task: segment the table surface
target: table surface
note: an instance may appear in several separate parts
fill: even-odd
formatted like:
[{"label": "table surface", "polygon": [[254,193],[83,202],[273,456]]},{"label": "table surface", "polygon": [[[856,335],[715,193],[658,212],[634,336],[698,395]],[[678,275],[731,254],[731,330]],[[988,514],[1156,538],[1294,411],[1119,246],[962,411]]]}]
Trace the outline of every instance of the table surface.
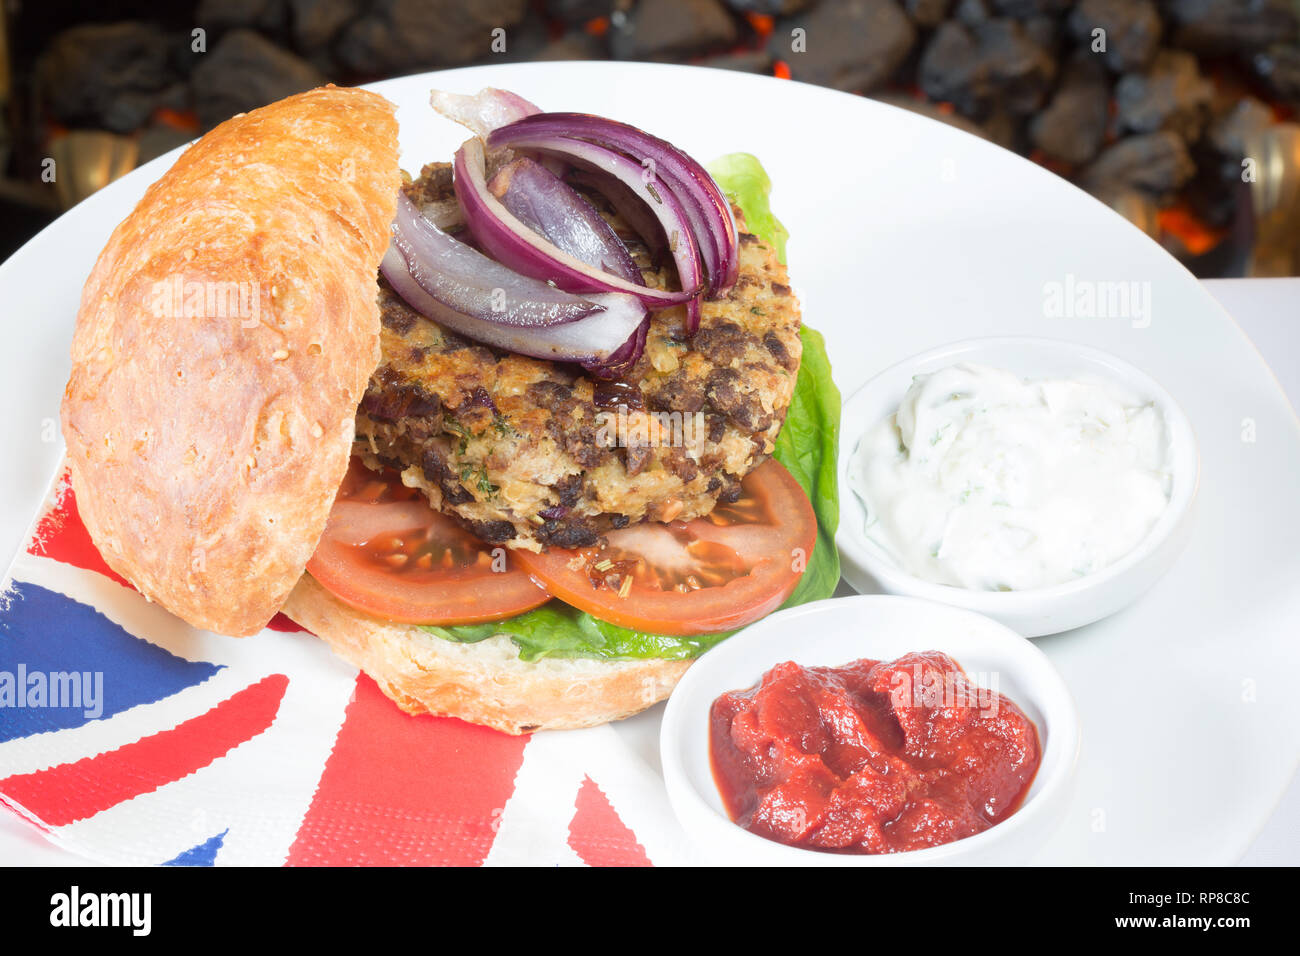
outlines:
[{"label": "table surface", "polygon": [[[1285,279],[1207,280],[1204,285],[1235,318],[1272,369],[1293,408],[1300,408],[1300,278]],[[1242,865],[1300,866],[1300,778],[1294,781],[1242,861]],[[0,812],[0,865],[44,866],[91,865],[87,860],[56,847],[14,814]]]},{"label": "table surface", "polygon": [[[1300,410],[1300,277],[1291,279],[1213,280],[1204,282],[1207,289],[1239,323],[1271,368],[1294,410]],[[1285,793],[1279,805],[1242,861],[1242,865],[1285,866],[1300,866],[1300,777],[1296,777]]]}]

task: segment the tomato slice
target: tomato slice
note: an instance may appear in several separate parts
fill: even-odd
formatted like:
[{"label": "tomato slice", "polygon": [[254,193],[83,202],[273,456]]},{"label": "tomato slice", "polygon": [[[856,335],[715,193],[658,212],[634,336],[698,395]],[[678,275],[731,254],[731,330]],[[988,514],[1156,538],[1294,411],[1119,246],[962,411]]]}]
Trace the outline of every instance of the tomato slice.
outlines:
[{"label": "tomato slice", "polygon": [[545,603],[551,597],[502,549],[493,550],[446,516],[434,511],[420,491],[405,487],[396,471],[373,472],[354,457],[340,489],[321,540],[306,570],[341,601],[372,615],[392,622],[445,625],[479,623],[512,617]]},{"label": "tomato slice", "polygon": [[606,546],[569,550],[552,548],[542,554],[520,551],[514,555],[540,585],[558,598],[605,621],[642,631],[672,635],[689,635],[731,630],[749,624],[778,608],[794,590],[817,540],[816,516],[800,485],[780,463],[769,459],[742,482],[742,496],[736,503],[719,505],[710,515],[684,522],[644,523],[608,534]]}]

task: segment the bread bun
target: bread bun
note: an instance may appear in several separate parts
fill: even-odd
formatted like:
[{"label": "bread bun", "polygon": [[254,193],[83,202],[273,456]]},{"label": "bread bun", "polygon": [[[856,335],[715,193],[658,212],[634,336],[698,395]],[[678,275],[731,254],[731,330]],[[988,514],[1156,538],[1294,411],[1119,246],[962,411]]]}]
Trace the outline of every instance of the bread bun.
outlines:
[{"label": "bread bun", "polygon": [[400,180],[393,105],[369,91],[324,87],[231,119],[188,148],[113,233],[84,288],[72,349],[72,372],[62,404],[62,422],[79,509],[92,538],[109,565],[146,596],[196,626],[231,635],[254,634],[279,610],[317,545],[350,454],[356,408],[379,358],[378,263],[386,248]]},{"label": "bread bun", "polygon": [[328,643],[335,653],[366,672],[405,712],[452,716],[514,734],[546,729],[571,729],[598,725],[635,714],[666,698],[691,662],[653,659],[625,661],[544,658],[534,662],[522,661],[512,640],[501,634],[476,643],[454,643],[413,626],[383,622],[356,610],[338,600],[311,577],[305,574],[285,604],[284,613]]}]

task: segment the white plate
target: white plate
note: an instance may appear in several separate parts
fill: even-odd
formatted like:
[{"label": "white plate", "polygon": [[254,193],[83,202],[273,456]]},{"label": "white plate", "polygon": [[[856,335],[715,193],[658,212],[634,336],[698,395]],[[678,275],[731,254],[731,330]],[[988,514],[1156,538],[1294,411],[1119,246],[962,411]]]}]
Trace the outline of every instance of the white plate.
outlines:
[{"label": "white plate", "polygon": [[[941,863],[984,865],[1019,864],[1031,859],[1045,837],[1057,827],[1068,803],[1079,747],[1079,725],[1070,692],[1047,658],[1035,645],[1003,625],[971,611],[910,597],[887,595],[860,595],[816,602],[776,613],[718,646],[687,672],[668,702],[662,725],[661,750],[666,787],[675,812],[694,841],[719,864],[877,866]],[[937,847],[897,854],[835,854],[785,846],[744,830],[729,819],[712,774],[708,731],[712,702],[721,694],[753,687],[770,668],[790,659],[801,666],[840,666],[861,659],[892,661],[910,652],[940,650],[956,660],[974,684],[1003,696],[1020,708],[1037,728],[1041,750],[1040,765],[1020,808],[1007,819],[980,834]]]},{"label": "white plate", "polygon": [[[1025,159],[913,114],[839,92],[736,73],[644,64],[576,63],[493,66],[389,81],[375,88],[400,104],[405,166],[447,157],[464,136],[455,126],[430,120],[424,104],[431,84],[470,92],[486,85],[515,88],[546,108],[600,112],[649,128],[702,158],[740,149],[760,156],[774,180],[773,206],[790,230],[789,267],[809,324],[825,332],[840,390],[849,396],[872,375],[906,357],[953,340],[982,336],[1027,334],[1069,339],[1102,348],[1141,367],[1177,397],[1196,429],[1203,461],[1199,511],[1187,549],[1171,572],[1136,605],[1093,626],[1039,640],[1075,696],[1084,733],[1075,798],[1037,859],[1053,863],[1230,863],[1240,858],[1296,769],[1300,700],[1292,685],[1300,662],[1300,427],[1268,369],[1238,327],[1182,267],[1109,209]],[[62,451],[56,424],[79,290],[107,236],[175,155],[157,160],[81,204],[0,266],[0,307],[6,344],[0,357],[0,433],[6,464],[1,471],[0,561],[15,551]],[[1045,299],[1077,280],[1149,282],[1150,318],[1045,317]],[[619,729],[656,765],[657,709]]]}]

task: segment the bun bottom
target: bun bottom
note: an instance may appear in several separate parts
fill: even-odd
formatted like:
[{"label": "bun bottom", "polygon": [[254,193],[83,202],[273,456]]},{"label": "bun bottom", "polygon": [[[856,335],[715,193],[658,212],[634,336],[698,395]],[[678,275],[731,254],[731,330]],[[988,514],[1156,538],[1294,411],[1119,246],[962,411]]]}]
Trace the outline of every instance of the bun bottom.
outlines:
[{"label": "bun bottom", "polygon": [[584,728],[631,716],[667,698],[691,661],[645,660],[544,659],[534,662],[521,661],[516,645],[504,634],[466,645],[447,641],[414,626],[380,621],[338,600],[316,581],[304,573],[282,609],[287,616],[325,641],[333,651],[372,677],[384,693],[407,713],[451,716],[516,735],[539,730]]}]

